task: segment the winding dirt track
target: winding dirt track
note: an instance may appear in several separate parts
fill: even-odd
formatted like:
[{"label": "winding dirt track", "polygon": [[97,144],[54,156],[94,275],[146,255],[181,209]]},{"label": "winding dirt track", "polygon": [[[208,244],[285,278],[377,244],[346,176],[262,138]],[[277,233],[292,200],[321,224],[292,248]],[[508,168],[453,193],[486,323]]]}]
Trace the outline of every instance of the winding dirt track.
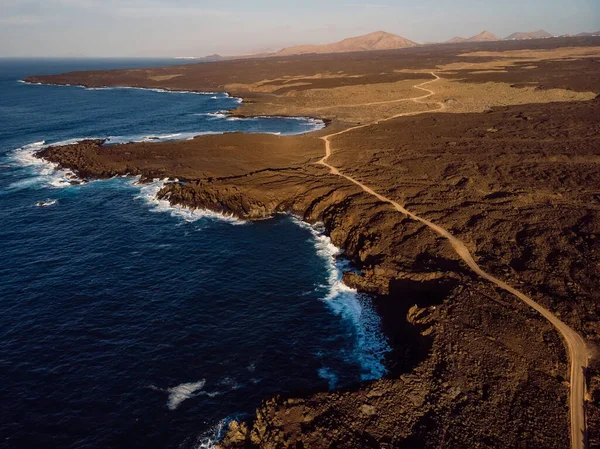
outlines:
[{"label": "winding dirt track", "polygon": [[[390,120],[399,117],[421,114],[424,112],[415,112],[399,114],[368,124],[359,125],[321,138],[325,143],[326,154],[318,163],[329,168],[331,174],[338,175],[355,184],[367,193],[374,196],[381,201],[392,205],[399,212],[413,219],[422,223],[450,242],[453,248],[460,257],[476,274],[515,296],[546,318],[560,333],[565,341],[571,362],[570,377],[570,415],[571,449],[585,449],[587,432],[585,417],[585,402],[586,386],[585,372],[587,368],[590,354],[583,338],[576,332],[561,321],[551,312],[521,292],[483,270],[473,258],[465,243],[455,237],[442,227],[411,212],[398,203],[374,191],[374,190],[348,175],[341,173],[338,169],[327,162],[332,153],[331,139],[348,132]],[[392,103],[402,101],[412,101],[416,103],[428,103],[438,105],[437,113],[445,109],[445,104],[440,102],[429,102],[423,101],[434,95],[435,91],[422,87],[440,80],[436,73],[431,72],[435,79],[413,86],[428,93],[422,96],[391,101],[385,103]]]}]

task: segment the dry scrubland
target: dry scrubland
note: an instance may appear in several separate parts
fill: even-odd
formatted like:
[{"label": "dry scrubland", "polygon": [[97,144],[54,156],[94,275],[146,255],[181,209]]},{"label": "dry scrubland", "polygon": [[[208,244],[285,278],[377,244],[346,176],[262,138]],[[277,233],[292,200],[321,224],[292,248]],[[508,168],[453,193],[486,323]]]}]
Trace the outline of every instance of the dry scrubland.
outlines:
[{"label": "dry scrubland", "polygon": [[[300,137],[251,136],[240,134],[202,136],[188,142],[103,146],[96,141],[45,150],[41,155],[90,178],[129,173],[147,177],[178,177],[182,182],[169,184],[158,194],[174,203],[222,211],[255,220],[290,211],[310,221],[323,221],[335,244],[341,246],[360,273],[346,273],[347,283],[372,294],[393,347],[388,378],[340,392],[317,392],[300,398],[269,398],[249,423],[233,423],[221,446],[273,448],[569,448],[569,360],[561,337],[547,321],[522,302],[472,273],[443,238],[315,162],[324,156],[323,136],[360,124],[364,126],[330,138],[333,151],[329,164],[462,239],[483,269],[515,287],[545,307],[585,338],[593,351],[600,339],[598,279],[600,268],[600,38],[578,38],[433,46],[394,51],[247,60],[164,68],[80,73],[30,78],[34,81],[102,86],[119,85],[195,90],[227,90],[247,100],[235,113],[243,115],[308,115],[332,120],[327,130]],[[600,391],[599,362],[594,357],[587,375],[589,387],[587,408],[590,448],[600,444]],[[413,86],[435,79],[431,72],[442,78],[419,89]]]}]

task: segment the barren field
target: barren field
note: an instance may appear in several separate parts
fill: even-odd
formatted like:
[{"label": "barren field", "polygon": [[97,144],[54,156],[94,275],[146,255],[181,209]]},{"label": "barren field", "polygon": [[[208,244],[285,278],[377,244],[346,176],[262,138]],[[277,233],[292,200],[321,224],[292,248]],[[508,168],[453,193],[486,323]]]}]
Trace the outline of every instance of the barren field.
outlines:
[{"label": "barren field", "polygon": [[[389,377],[342,392],[319,392],[299,398],[268,398],[250,422],[232,423],[221,447],[298,448],[553,448],[582,447],[588,435],[590,448],[600,444],[600,378],[596,350],[600,337],[600,124],[600,38],[589,38],[433,46],[395,51],[231,61],[159,69],[80,73],[33,78],[29,81],[90,85],[126,85],[197,90],[228,90],[249,100],[233,113],[245,115],[308,115],[333,120],[327,129],[305,136],[285,137],[236,134],[197,137],[193,141],[105,146],[96,141],[46,149],[39,155],[90,179],[124,174],[181,179],[166,186],[158,195],[176,204],[231,213],[245,219],[261,219],[279,212],[295,213],[310,222],[323,221],[335,244],[341,246],[359,273],[346,273],[346,283],[373,295],[394,350],[388,359]],[[589,348],[589,355],[576,348],[590,368],[583,372],[555,326],[521,300],[473,271],[450,243],[424,223],[399,212],[389,201],[444,229],[462,242],[484,272],[501,280],[547,310]],[[589,435],[581,434],[585,407]]]}]

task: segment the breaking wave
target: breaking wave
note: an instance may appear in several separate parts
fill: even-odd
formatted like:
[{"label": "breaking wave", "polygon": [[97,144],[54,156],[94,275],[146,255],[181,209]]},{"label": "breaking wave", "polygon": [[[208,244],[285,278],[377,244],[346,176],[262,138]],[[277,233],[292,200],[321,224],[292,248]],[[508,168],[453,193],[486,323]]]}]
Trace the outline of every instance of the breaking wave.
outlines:
[{"label": "breaking wave", "polygon": [[157,194],[166,184],[168,180],[155,180],[151,183],[145,184],[140,184],[139,177],[132,183],[140,188],[140,194],[135,198],[141,199],[151,206],[151,212],[170,213],[171,216],[182,219],[187,222],[194,222],[203,219],[210,219],[224,221],[236,225],[242,225],[247,223],[232,216],[202,209],[192,209],[176,205],[172,205],[166,200],[162,200],[158,199]]},{"label": "breaking wave", "polygon": [[227,418],[218,422],[211,430],[207,432],[203,435],[199,437],[195,446],[194,445],[195,449],[216,449],[218,444],[224,436],[229,424],[232,420],[232,418]]},{"label": "breaking wave", "polygon": [[[361,294],[344,284],[342,277],[344,271],[348,269],[348,261],[340,258],[343,251],[334,245],[329,237],[325,235],[323,225],[312,226],[294,217],[295,223],[311,232],[314,244],[318,255],[327,263],[328,277],[328,284],[322,287],[325,295],[323,299],[333,312],[351,325],[354,333],[355,343],[351,357],[359,362],[362,369],[361,380],[372,380],[381,378],[387,371],[384,365],[385,354],[391,350],[388,342],[381,329],[381,321],[373,307],[371,299],[367,295]],[[329,381],[331,385],[334,374],[327,369],[319,371],[319,375]]]},{"label": "breaking wave", "polygon": [[227,111],[218,111],[216,112],[212,112],[203,114],[199,114],[199,115],[203,115],[215,118],[227,118]]},{"label": "breaking wave", "polygon": [[62,188],[72,185],[72,182],[78,179],[68,171],[59,169],[58,165],[36,157],[36,153],[47,146],[45,141],[40,141],[25,145],[9,153],[10,165],[29,169],[27,176],[7,186],[9,190],[20,190],[26,188],[39,188],[44,187]]},{"label": "breaking wave", "polygon": [[[57,188],[64,188],[70,186],[84,184],[84,180],[78,178],[69,170],[60,169],[57,164],[39,158],[34,155],[44,148],[50,146],[44,141],[39,141],[21,147],[9,153],[10,166],[28,169],[27,175],[21,179],[9,185],[8,190],[19,190],[31,188],[39,189],[44,187]],[[140,193],[134,198],[143,200],[152,207],[150,211],[170,213],[171,216],[182,219],[187,222],[194,222],[204,219],[210,219],[224,221],[236,225],[242,225],[247,223],[233,216],[202,209],[192,209],[181,206],[172,205],[167,201],[158,199],[157,194],[166,184],[168,180],[155,180],[151,183],[143,184],[139,182],[140,178],[138,175],[130,184],[138,188]],[[66,145],[78,142],[86,139],[77,138],[55,143],[52,145]],[[167,139],[170,136],[162,136]]]},{"label": "breaking wave", "polygon": [[207,383],[206,378],[196,382],[182,383],[174,387],[163,389],[152,385],[148,387],[152,390],[167,393],[168,395],[166,404],[169,410],[174,411],[186,400],[196,398],[203,396],[212,398],[226,394],[227,392],[237,390],[243,387],[233,379],[227,377],[217,384],[227,389],[224,391],[206,391],[205,387]]},{"label": "breaking wave", "polygon": [[[93,87],[77,84],[50,84],[35,82],[36,83],[23,80],[18,80],[19,83],[31,85],[49,85],[63,87],[75,87],[93,91],[116,90],[133,90],[150,91],[159,93],[182,94],[205,95],[210,95],[212,96],[220,94],[219,92],[203,91],[169,90],[170,89],[152,88],[133,87],[127,86],[111,86]],[[229,95],[222,94],[224,98],[230,98]]]},{"label": "breaking wave", "polygon": [[205,379],[198,382],[188,383],[184,383],[172,388],[167,389],[169,396],[167,401],[167,405],[170,410],[174,410],[178,408],[180,404],[186,400],[197,396],[195,393],[199,390],[203,389],[206,383]]},{"label": "breaking wave", "polygon": [[175,133],[160,135],[143,135],[121,136],[110,136],[106,138],[106,144],[119,144],[135,142],[166,142],[171,141],[192,140],[198,136],[207,135],[222,134],[222,132],[210,131],[205,131],[203,132],[187,132]]}]

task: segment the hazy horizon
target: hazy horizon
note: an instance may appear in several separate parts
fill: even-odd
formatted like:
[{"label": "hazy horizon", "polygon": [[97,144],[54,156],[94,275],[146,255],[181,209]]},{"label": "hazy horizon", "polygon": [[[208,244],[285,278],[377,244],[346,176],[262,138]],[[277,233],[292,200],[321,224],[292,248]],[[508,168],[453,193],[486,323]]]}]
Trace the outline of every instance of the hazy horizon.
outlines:
[{"label": "hazy horizon", "polygon": [[400,35],[419,43],[445,41],[455,36],[470,37],[486,29],[502,38],[514,33],[543,29],[554,35],[600,31],[600,3],[595,0],[548,1],[540,0],[506,0],[493,5],[475,0],[457,0],[451,4],[442,0],[422,0],[417,3],[402,0],[367,3],[332,0],[326,3],[308,0],[292,5],[270,0],[258,0],[251,3],[228,0],[215,1],[167,0],[4,0],[0,6],[0,57],[198,57],[217,53],[224,55],[246,54],[277,50],[290,45],[327,43],[380,30]]}]

